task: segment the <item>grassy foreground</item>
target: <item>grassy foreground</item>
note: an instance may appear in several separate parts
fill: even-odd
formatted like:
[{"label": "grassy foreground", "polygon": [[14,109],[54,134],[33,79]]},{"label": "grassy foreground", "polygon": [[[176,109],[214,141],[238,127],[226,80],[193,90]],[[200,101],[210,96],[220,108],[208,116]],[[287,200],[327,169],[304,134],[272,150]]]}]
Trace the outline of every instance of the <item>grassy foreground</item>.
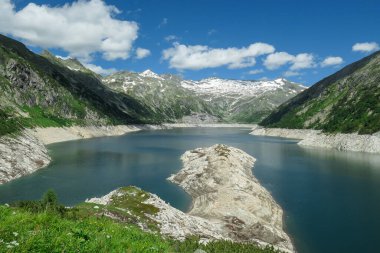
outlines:
[{"label": "grassy foreground", "polygon": [[49,192],[39,201],[23,201],[9,205],[0,205],[0,252],[187,252],[193,252],[200,248],[209,253],[213,252],[270,253],[277,252],[270,248],[260,249],[255,245],[222,241],[212,242],[206,245],[200,244],[196,238],[190,238],[182,242],[163,237],[158,234],[145,232],[136,226],[128,223],[120,223],[103,216],[94,216],[90,213],[86,216],[80,206],[73,208],[66,208],[59,204],[54,194]]}]

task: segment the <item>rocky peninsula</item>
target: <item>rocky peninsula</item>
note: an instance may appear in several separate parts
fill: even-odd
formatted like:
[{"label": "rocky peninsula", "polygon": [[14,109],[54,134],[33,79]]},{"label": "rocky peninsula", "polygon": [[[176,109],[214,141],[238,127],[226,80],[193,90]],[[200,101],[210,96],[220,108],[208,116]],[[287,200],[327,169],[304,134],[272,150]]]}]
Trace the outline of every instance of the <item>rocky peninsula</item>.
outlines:
[{"label": "rocky peninsula", "polygon": [[348,134],[339,133],[335,134],[324,133],[320,130],[302,129],[295,129],[273,128],[266,128],[258,126],[254,126],[250,134],[260,136],[267,136],[288,138],[295,139],[299,139],[298,145],[307,147],[311,147],[331,149],[346,151],[364,152],[380,154],[380,132],[370,135]]},{"label": "rocky peninsula", "polygon": [[[160,233],[181,240],[193,235],[198,236],[204,241],[223,239],[241,242],[253,243],[264,246],[269,245],[286,252],[295,252],[289,236],[283,230],[283,211],[270,194],[258,181],[252,174],[252,169],[255,159],[241,150],[223,145],[218,144],[207,148],[200,148],[189,151],[182,155],[183,168],[176,174],[168,178],[172,182],[182,187],[193,198],[192,206],[189,212],[185,213],[170,206],[154,194],[144,193],[136,188],[121,188],[101,198],[91,199],[87,202],[104,206],[96,207],[100,209],[119,202],[126,196],[139,196],[143,205],[150,205],[149,211],[155,208],[155,212],[149,214],[145,217],[157,223]],[[148,227],[141,217],[136,222],[142,228]],[[106,215],[120,220],[120,216],[111,214],[107,210]],[[124,205],[124,209],[129,216],[134,208],[126,210]]]}]

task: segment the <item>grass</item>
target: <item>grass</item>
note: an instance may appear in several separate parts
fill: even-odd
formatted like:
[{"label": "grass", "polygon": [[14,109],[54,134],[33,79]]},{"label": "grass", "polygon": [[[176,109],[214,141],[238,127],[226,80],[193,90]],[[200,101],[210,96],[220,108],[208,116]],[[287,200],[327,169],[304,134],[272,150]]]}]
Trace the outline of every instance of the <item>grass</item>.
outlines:
[{"label": "grass", "polygon": [[18,119],[18,118],[13,117],[13,111],[9,108],[0,108],[0,137],[4,135],[7,135],[16,133],[22,129],[22,124]]},{"label": "grass", "polygon": [[0,136],[12,134],[17,134],[21,130],[25,128],[44,127],[57,127],[70,126],[75,124],[80,126],[83,122],[80,120],[63,118],[55,116],[48,112],[37,106],[31,107],[24,106],[22,109],[25,113],[29,114],[29,117],[23,117],[17,114],[14,109],[10,108],[0,108]]},{"label": "grass", "polygon": [[[28,201],[16,202],[10,206],[6,205],[0,206],[0,252],[153,252],[177,252],[192,253],[198,249],[202,249],[209,253],[237,252],[242,253],[272,253],[276,251],[269,247],[262,249],[253,244],[237,243],[226,241],[215,241],[206,245],[200,244],[197,238],[189,238],[182,242],[161,236],[157,233],[145,232],[133,224],[126,222],[119,222],[104,216],[100,216],[90,212],[83,211],[83,204],[73,208],[65,208],[59,204],[54,193],[50,191],[39,201]],[[135,188],[122,188],[129,193],[135,192],[136,195],[130,194],[124,199],[113,199],[114,205],[121,203],[124,208],[133,209],[147,195]],[[136,196],[135,201],[131,196]],[[146,210],[146,206],[141,209]],[[154,212],[158,210],[149,210]]]},{"label": "grass", "polygon": [[27,127],[58,127],[69,126],[73,125],[76,121],[77,120],[71,119],[63,118],[55,116],[54,114],[47,111],[38,106],[29,107],[24,105],[23,110],[23,111],[29,114],[29,118],[23,118],[22,120],[23,124]]}]

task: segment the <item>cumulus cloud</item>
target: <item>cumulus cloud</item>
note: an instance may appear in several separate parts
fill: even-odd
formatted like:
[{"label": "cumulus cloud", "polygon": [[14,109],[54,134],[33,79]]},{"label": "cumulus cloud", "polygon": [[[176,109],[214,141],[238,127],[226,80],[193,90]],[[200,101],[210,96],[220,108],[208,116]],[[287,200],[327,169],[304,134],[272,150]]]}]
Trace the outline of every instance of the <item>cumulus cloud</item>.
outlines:
[{"label": "cumulus cloud", "polygon": [[248,73],[248,74],[253,75],[265,72],[262,70],[264,69],[256,69],[254,70],[250,70]]},{"label": "cumulus cloud", "polygon": [[87,63],[83,63],[84,66],[94,72],[101,75],[109,75],[116,72],[117,70],[114,68],[104,69],[103,67],[93,64]]},{"label": "cumulus cloud", "polygon": [[25,41],[29,44],[46,48],[59,48],[68,52],[71,57],[76,57],[82,59],[90,59],[92,54],[96,52],[101,53],[102,57],[107,60],[124,59],[128,58],[134,42],[138,36],[138,25],[134,22],[119,20],[114,17],[121,12],[115,7],[107,4],[101,0],[78,1],[73,3],[55,7],[30,3],[22,9],[16,10],[15,5],[9,0],[0,0],[0,32],[11,35]]},{"label": "cumulus cloud", "polygon": [[264,61],[264,66],[268,69],[273,70],[278,68],[290,62],[294,59],[294,56],[289,54],[285,52],[278,52],[268,55]]},{"label": "cumulus cloud", "polygon": [[364,53],[369,52],[375,51],[380,49],[379,45],[375,42],[365,42],[363,43],[357,43],[352,46],[352,49],[353,51],[366,52]]},{"label": "cumulus cloud", "polygon": [[282,66],[287,64],[291,64],[290,69],[291,70],[296,70],[300,69],[311,68],[315,66],[314,57],[312,54],[304,53],[298,54],[294,56],[286,52],[277,52],[271,54],[267,56],[263,63],[266,68],[270,70],[274,70],[277,69]]},{"label": "cumulus cloud", "polygon": [[164,39],[169,42],[172,41],[178,41],[180,38],[178,36],[174,35],[169,35],[164,38]]},{"label": "cumulus cloud", "polygon": [[150,50],[142,48],[137,48],[136,51],[136,58],[138,59],[142,59],[150,55],[151,54]]},{"label": "cumulus cloud", "polygon": [[300,69],[311,68],[315,67],[314,56],[311,54],[306,53],[302,53],[297,55],[296,55],[294,60],[292,61],[293,63],[291,67],[289,68],[292,70],[296,70]]},{"label": "cumulus cloud", "polygon": [[209,68],[214,68],[224,66],[226,66],[231,69],[243,68],[255,65],[255,57],[271,53],[275,50],[273,46],[265,43],[256,43],[252,44],[247,47],[239,48],[234,47],[230,48],[212,48],[202,45],[189,46],[177,43],[174,43],[172,48],[167,49],[162,52],[162,59],[169,61],[169,67],[181,70],[189,69],[194,70]]},{"label": "cumulus cloud", "polygon": [[330,57],[326,57],[321,63],[321,66],[324,67],[336,65],[338,65],[342,63],[343,63],[343,59],[341,57],[337,57],[329,56]]}]

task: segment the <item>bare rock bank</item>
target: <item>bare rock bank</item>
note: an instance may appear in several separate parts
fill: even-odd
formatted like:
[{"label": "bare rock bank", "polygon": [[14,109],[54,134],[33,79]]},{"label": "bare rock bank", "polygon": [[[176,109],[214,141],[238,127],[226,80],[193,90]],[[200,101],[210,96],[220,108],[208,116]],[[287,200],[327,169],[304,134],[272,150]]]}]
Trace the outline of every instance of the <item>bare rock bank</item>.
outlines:
[{"label": "bare rock bank", "polygon": [[139,126],[137,125],[120,125],[116,126],[89,126],[83,127],[79,126],[65,127],[57,127],[39,128],[33,129],[34,135],[46,145],[54,143],[68,141],[91,138],[109,136],[117,136],[144,129],[153,129],[158,128],[158,126],[144,125]]},{"label": "bare rock bank", "polygon": [[25,175],[35,172],[35,171],[48,165],[51,160],[47,150],[41,141],[33,135],[31,130],[26,130],[18,134],[0,137],[0,184],[5,183]]},{"label": "bare rock bank", "polygon": [[297,145],[308,147],[313,147],[339,150],[346,151],[364,152],[380,154],[380,134],[376,133],[372,135],[346,134],[329,134],[323,133],[319,130],[297,129],[270,128],[266,128],[255,126],[250,134],[260,136],[268,136],[288,138],[295,139],[300,139]]},{"label": "bare rock bank", "polygon": [[[85,201],[89,203],[97,204],[96,209],[100,210],[99,215],[105,215],[116,220],[121,221],[125,220],[134,223],[143,229],[151,232],[155,231],[155,227],[150,225],[155,224],[162,235],[169,236],[178,240],[183,240],[190,236],[195,235],[199,236],[202,241],[206,242],[215,239],[229,239],[223,235],[218,227],[206,219],[187,214],[173,207],[154,194],[146,192],[136,187],[130,186],[117,189],[102,197],[96,198],[92,198]],[[117,214],[112,211],[112,207],[118,211]],[[119,212],[124,210],[124,214]],[[124,202],[129,202],[124,205]],[[127,200],[134,199],[131,201]]]},{"label": "bare rock bank", "polygon": [[181,186],[186,192],[190,194],[193,200],[192,208],[189,212],[190,215],[204,218],[211,221],[220,228],[223,234],[232,240],[239,241],[256,242],[260,244],[270,244],[282,249],[293,251],[293,247],[290,239],[287,234],[283,231],[283,212],[281,208],[275,201],[267,190],[261,186],[257,179],[252,175],[252,169],[255,159],[243,151],[235,148],[219,144],[208,148],[200,148],[186,152],[181,158],[183,162],[184,166],[177,174],[171,176],[169,180]]},{"label": "bare rock bank", "polygon": [[192,123],[194,124],[184,123],[175,123],[171,124],[167,123],[168,124],[156,125],[129,125],[107,126],[89,126],[83,127],[79,126],[65,127],[57,127],[39,128],[33,129],[34,135],[46,145],[54,143],[91,138],[109,136],[118,136],[126,134],[132,132],[143,130],[156,130],[178,128],[206,127],[214,127],[218,128],[225,127],[242,127],[251,128],[255,126],[251,124],[200,124]]}]

